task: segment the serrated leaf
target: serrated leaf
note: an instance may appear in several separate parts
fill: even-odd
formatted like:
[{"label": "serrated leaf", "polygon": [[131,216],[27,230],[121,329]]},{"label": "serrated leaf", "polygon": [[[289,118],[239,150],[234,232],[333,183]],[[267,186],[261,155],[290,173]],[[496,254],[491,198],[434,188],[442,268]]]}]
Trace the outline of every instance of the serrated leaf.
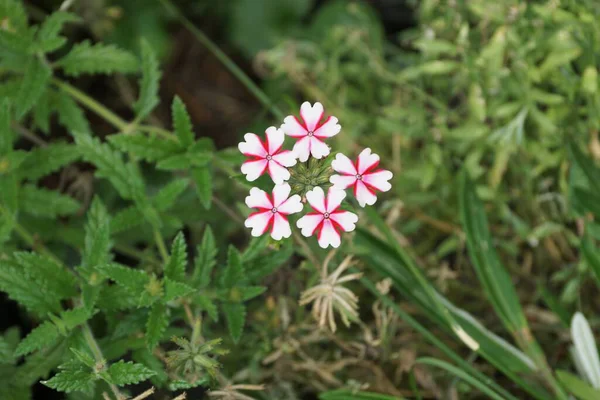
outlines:
[{"label": "serrated leaf", "polygon": [[79,150],[85,160],[95,165],[97,169],[95,175],[108,179],[119,193],[123,197],[127,199],[145,198],[144,184],[140,173],[133,164],[124,162],[120,154],[112,149],[108,144],[103,143],[87,134],[79,132],[72,132]]},{"label": "serrated leaf", "polygon": [[196,184],[196,190],[201,203],[205,209],[210,209],[212,198],[213,189],[212,180],[212,175],[210,170],[208,166],[205,167],[195,168],[191,170],[192,176]]},{"label": "serrated leaf", "polygon": [[85,244],[82,263],[85,268],[92,270],[99,265],[103,265],[110,261],[110,252],[112,245],[110,238],[110,218],[105,207],[97,196],[93,201],[91,206],[87,214],[87,222],[85,226]]},{"label": "serrated leaf", "polygon": [[60,317],[64,325],[67,330],[71,330],[76,327],[83,324],[89,320],[93,315],[90,309],[86,307],[81,307],[77,308],[71,309],[61,312]]},{"label": "serrated leaf", "polygon": [[156,168],[160,170],[185,170],[189,168],[191,164],[190,160],[185,153],[176,155],[170,156],[162,160],[157,163]]},{"label": "serrated leaf", "polygon": [[52,110],[50,104],[49,88],[46,88],[36,103],[33,111],[33,115],[35,126],[38,128],[46,135],[49,133],[50,125],[50,118]]},{"label": "serrated leaf", "polygon": [[33,106],[38,100],[46,88],[52,74],[52,72],[49,67],[40,63],[36,58],[32,58],[25,68],[24,76],[15,101],[15,114],[17,119],[20,120]]},{"label": "serrated leaf", "polygon": [[242,254],[242,258],[243,262],[248,262],[256,258],[266,249],[269,242],[269,235],[264,235],[259,237],[253,237],[247,247]]},{"label": "serrated leaf", "polygon": [[239,287],[232,289],[235,293],[235,300],[233,301],[238,301],[243,302],[249,300],[258,296],[265,292],[267,288],[263,286],[248,286],[246,287]]},{"label": "serrated leaf", "polygon": [[245,280],[245,276],[242,261],[241,256],[239,252],[234,246],[230,245],[228,249],[228,261],[227,266],[224,271],[221,280],[221,285],[225,288],[231,288],[240,285]]},{"label": "serrated leaf", "polygon": [[169,377],[165,371],[165,367],[162,361],[146,348],[142,348],[134,351],[132,355],[133,360],[144,365],[154,372],[155,372],[155,376],[151,377],[151,382],[155,385],[159,386],[163,386],[168,380],[169,382]]},{"label": "serrated leaf", "polygon": [[17,0],[2,0],[0,3],[0,20],[2,20],[6,27],[6,30],[14,30],[19,31],[28,26],[27,20],[28,20],[26,11],[22,2]]},{"label": "serrated leaf", "polygon": [[174,180],[165,186],[153,197],[152,202],[156,209],[160,211],[165,211],[171,208],[177,199],[187,188],[189,183],[187,179],[178,179]]},{"label": "serrated leaf", "polygon": [[154,349],[158,345],[169,323],[169,311],[165,304],[158,302],[152,306],[146,326],[146,343],[149,349]]},{"label": "serrated leaf", "polygon": [[48,381],[42,381],[43,384],[51,388],[61,392],[88,391],[93,387],[93,383],[96,378],[90,369],[77,361],[72,361],[60,366],[61,371]]},{"label": "serrated leaf", "polygon": [[35,181],[45,176],[58,170],[64,166],[76,160],[79,156],[76,146],[69,144],[57,142],[59,143],[52,143],[44,147],[37,147],[29,151],[29,156],[23,162],[19,168],[19,173],[23,178]]},{"label": "serrated leaf", "polygon": [[37,35],[36,47],[43,52],[51,52],[61,47],[66,43],[67,39],[59,35],[65,23],[79,21],[79,19],[76,15],[66,12],[58,11],[47,17],[41,25]]},{"label": "serrated leaf", "polygon": [[283,246],[277,250],[261,256],[248,263],[246,268],[248,280],[255,282],[260,281],[265,277],[270,275],[275,271],[286,263],[294,253],[293,245],[283,245]]},{"label": "serrated leaf", "polygon": [[164,302],[168,302],[177,298],[186,296],[195,291],[195,289],[183,283],[174,281],[165,276],[164,282],[165,288],[165,292],[163,300]]},{"label": "serrated leaf", "polygon": [[162,160],[177,153],[181,150],[177,142],[164,139],[152,134],[147,135],[139,134],[128,134],[122,133],[108,136],[108,141],[121,151],[132,154],[141,159],[151,162]]},{"label": "serrated leaf", "polygon": [[39,350],[52,345],[58,339],[59,335],[58,329],[56,327],[52,322],[46,321],[31,331],[19,344],[16,350],[16,355],[21,356],[26,355],[34,351]]},{"label": "serrated leaf", "polygon": [[142,69],[142,76],[140,82],[140,92],[139,97],[134,107],[138,120],[142,120],[148,115],[149,115],[159,102],[158,91],[161,74],[156,56],[151,46],[146,40],[142,40],[141,45],[141,49],[142,61],[141,65]]},{"label": "serrated leaf", "polygon": [[171,254],[169,260],[164,269],[164,275],[169,278],[175,281],[185,281],[185,273],[187,262],[187,252],[185,238],[182,232],[179,232],[172,243],[171,250]]},{"label": "serrated leaf", "polygon": [[65,299],[73,296],[77,293],[76,286],[77,281],[74,276],[66,268],[47,256],[29,252],[15,252],[13,255],[15,260],[18,264],[23,272],[27,274],[28,278],[51,291],[58,299]]},{"label": "serrated leaf", "polygon": [[57,192],[37,187],[33,185],[23,185],[20,191],[20,209],[31,215],[52,218],[74,214],[80,209],[81,204],[71,197],[61,194]]},{"label": "serrated leaf", "polygon": [[223,303],[221,307],[225,316],[230,334],[234,342],[237,343],[241,337],[243,330],[245,322],[246,314],[246,309],[243,303]]},{"label": "serrated leaf", "polygon": [[121,359],[120,361],[111,365],[107,371],[110,379],[110,382],[118,386],[121,386],[139,383],[157,374],[143,365],[131,362],[125,362]]},{"label": "serrated leaf", "polygon": [[181,145],[185,148],[193,144],[195,137],[189,115],[184,104],[178,96],[176,96],[173,101],[172,106],[172,115],[174,130],[178,138]]},{"label": "serrated leaf", "polygon": [[145,286],[149,283],[150,278],[144,271],[123,266],[113,263],[98,266],[99,271],[107,277],[128,289],[129,289],[131,297],[138,297],[142,295],[145,290]]},{"label": "serrated leaf", "polygon": [[108,74],[116,72],[127,73],[138,71],[138,62],[136,58],[133,54],[114,45],[108,45],[101,43],[91,44],[87,40],[75,45],[71,51],[56,64],[61,66],[66,74],[72,76],[78,76],[81,74]]},{"label": "serrated leaf", "polygon": [[0,104],[0,156],[8,153],[12,150],[13,144],[13,140],[14,136],[10,126],[11,122],[11,108],[10,103],[8,99],[4,99]]},{"label": "serrated leaf", "polygon": [[210,284],[212,271],[216,263],[216,257],[218,252],[214,236],[211,227],[207,225],[205,229],[201,245],[197,249],[197,255],[194,266],[193,281],[195,286],[202,288],[206,287]]},{"label": "serrated leaf", "polygon": [[139,293],[136,297],[131,295],[131,291],[128,287],[119,285],[103,286],[98,298],[96,304],[99,309],[105,311],[115,311],[126,310],[136,308],[139,306]]},{"label": "serrated leaf", "polygon": [[216,304],[208,297],[204,295],[199,294],[192,297],[193,303],[198,306],[201,311],[206,311],[213,321],[218,321],[218,310]]},{"label": "serrated leaf", "polygon": [[58,122],[70,132],[81,132],[87,134],[91,134],[89,123],[82,108],[67,94],[62,92],[52,92],[53,99],[52,104],[58,115]]},{"label": "serrated leaf", "polygon": [[120,211],[111,219],[110,228],[111,233],[114,234],[133,228],[140,225],[144,222],[144,217],[141,211],[135,206],[131,206]]}]

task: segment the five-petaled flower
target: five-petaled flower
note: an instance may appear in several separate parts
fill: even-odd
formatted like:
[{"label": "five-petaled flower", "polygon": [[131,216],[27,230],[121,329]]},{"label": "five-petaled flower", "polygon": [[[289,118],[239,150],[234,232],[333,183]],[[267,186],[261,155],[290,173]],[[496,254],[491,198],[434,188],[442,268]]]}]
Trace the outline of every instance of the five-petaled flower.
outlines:
[{"label": "five-petaled flower", "polygon": [[347,194],[342,190],[330,188],[326,198],[322,188],[316,187],[306,194],[306,199],[315,212],[309,213],[305,215],[297,221],[297,225],[305,237],[312,236],[316,231],[319,245],[323,248],[327,248],[330,245],[335,248],[339,247],[341,242],[339,231],[349,232],[355,230],[355,225],[358,220],[358,216],[351,212],[338,209]]},{"label": "five-petaled flower", "polygon": [[311,154],[315,159],[320,159],[330,154],[330,148],[321,140],[335,136],[340,132],[341,128],[336,117],[332,116],[328,117],[325,121],[321,122],[324,113],[324,109],[321,103],[317,102],[312,106],[309,102],[304,102],[301,106],[300,113],[302,122],[292,115],[286,117],[281,127],[284,133],[298,140],[294,146],[293,151],[301,162],[306,162]]},{"label": "five-petaled flower", "polygon": [[245,221],[245,226],[252,229],[251,234],[256,237],[261,235],[271,229],[271,237],[276,240],[280,240],[291,236],[291,232],[290,225],[287,219],[287,215],[297,213],[301,211],[303,207],[300,196],[296,194],[290,197],[291,187],[287,184],[275,185],[270,197],[266,192],[255,187],[250,190],[250,194],[246,197],[245,202],[248,207],[258,209],[258,211],[251,214]]},{"label": "five-petaled flower", "polygon": [[266,131],[266,141],[263,143],[257,135],[252,133],[247,133],[244,137],[245,141],[238,144],[239,151],[251,158],[242,164],[241,171],[246,177],[248,181],[255,181],[267,170],[272,179],[277,185],[289,179],[290,174],[287,168],[296,164],[296,158],[293,152],[286,150],[282,150],[285,135],[282,130],[270,126]]},{"label": "five-petaled flower", "polygon": [[388,182],[393,176],[392,172],[381,169],[376,169],[379,163],[379,156],[371,153],[371,149],[366,147],[359,155],[355,164],[349,158],[339,152],[332,162],[332,168],[342,175],[332,175],[329,180],[335,187],[342,190],[353,186],[353,192],[360,206],[373,205],[376,201],[378,197],[374,194],[376,190],[385,192],[391,190],[391,184]]}]

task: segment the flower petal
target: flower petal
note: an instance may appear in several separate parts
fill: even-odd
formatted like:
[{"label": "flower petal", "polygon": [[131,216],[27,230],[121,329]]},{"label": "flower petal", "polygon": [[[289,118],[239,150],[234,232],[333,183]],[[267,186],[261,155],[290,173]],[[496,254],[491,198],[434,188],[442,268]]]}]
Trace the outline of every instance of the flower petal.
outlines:
[{"label": "flower petal", "polygon": [[280,184],[289,179],[290,178],[290,174],[287,168],[284,167],[272,160],[268,162],[268,168],[269,174],[275,184]]},{"label": "flower petal", "polygon": [[285,136],[283,131],[272,126],[265,131],[267,142],[267,146],[268,154],[272,155],[277,153],[281,148],[283,144]]},{"label": "flower petal", "polygon": [[328,155],[330,152],[329,146],[327,146],[324,142],[314,136],[309,138],[310,142],[310,151],[313,157],[317,158],[315,159],[320,159]]},{"label": "flower petal", "polygon": [[252,133],[246,133],[244,137],[245,141],[238,144],[238,148],[245,156],[264,157],[268,154],[263,144],[260,139],[256,134]]},{"label": "flower petal", "polygon": [[325,195],[323,189],[320,187],[316,187],[306,193],[306,198],[309,203],[314,210],[322,214],[326,212],[325,199]]},{"label": "flower petal", "polygon": [[312,107],[309,102],[305,102],[301,105],[300,114],[303,120],[308,131],[314,131],[316,127],[320,121],[323,115],[324,111],[322,104],[320,102],[316,102]]},{"label": "flower petal", "polygon": [[376,202],[377,198],[375,194],[361,181],[357,181],[354,189],[354,193],[356,198],[358,202],[361,207],[365,207],[365,205],[372,205]]},{"label": "flower petal", "polygon": [[333,175],[330,177],[330,181],[334,186],[334,187],[339,189],[342,190],[346,189],[351,186],[356,182],[356,177],[352,175]]},{"label": "flower petal", "polygon": [[274,160],[281,165],[285,167],[290,167],[295,165],[297,161],[296,160],[296,154],[294,154],[294,152],[288,150],[284,150],[272,156],[273,160]]},{"label": "flower petal", "polygon": [[283,238],[289,238],[291,235],[291,230],[290,225],[286,217],[278,213],[274,213],[273,226],[271,233],[271,237],[275,240],[280,240]]},{"label": "flower petal", "polygon": [[274,207],[267,193],[259,188],[253,187],[250,191],[249,195],[246,197],[245,201],[246,205],[250,208],[257,208],[271,211],[270,210]]},{"label": "flower petal", "polygon": [[280,128],[286,135],[296,138],[300,138],[306,136],[308,132],[301,122],[294,116],[290,115],[285,118],[283,123]]},{"label": "flower petal", "polygon": [[330,219],[340,226],[345,232],[353,231],[358,220],[358,216],[352,212],[346,211],[340,211],[330,214]]},{"label": "flower petal", "polygon": [[296,142],[293,148],[293,152],[301,163],[307,161],[310,155],[310,142],[311,138],[307,136]]},{"label": "flower petal", "polygon": [[372,187],[380,191],[386,192],[391,189],[391,184],[388,182],[393,176],[392,172],[385,170],[379,170],[374,172],[363,175],[363,182]]},{"label": "flower petal", "polygon": [[332,213],[339,207],[346,196],[346,192],[337,188],[331,187],[328,192],[326,203],[326,212]]},{"label": "flower petal", "polygon": [[371,154],[371,148],[366,148],[359,154],[358,158],[357,169],[359,174],[363,174],[369,171],[374,169],[378,164],[380,159],[377,154]]},{"label": "flower petal", "polygon": [[245,221],[244,225],[248,228],[252,228],[251,235],[255,237],[261,236],[263,234],[267,231],[270,224],[272,218],[274,214],[270,211],[263,212],[259,212],[251,214]]},{"label": "flower petal", "polygon": [[273,206],[279,208],[281,204],[282,204],[288,199],[291,189],[290,185],[286,183],[282,184],[279,184],[274,187],[272,192],[273,198]]},{"label": "flower petal", "polygon": [[304,205],[301,201],[301,197],[296,194],[287,199],[287,200],[277,207],[279,213],[286,215],[297,213],[302,210]]},{"label": "flower petal", "polygon": [[322,214],[318,213],[309,213],[301,217],[297,222],[297,227],[301,229],[302,236],[308,237],[312,236],[320,225],[324,218]]},{"label": "flower petal", "polygon": [[355,175],[358,173],[352,161],[346,156],[344,154],[338,153],[333,161],[331,165],[334,170],[342,174],[349,175]]},{"label": "flower petal", "polygon": [[338,134],[341,130],[341,126],[338,122],[338,120],[336,117],[330,116],[323,124],[314,131],[314,135],[320,138],[327,138],[332,137]]},{"label": "flower petal", "polygon": [[321,248],[326,248],[330,245],[334,248],[338,248],[341,243],[341,238],[339,234],[335,229],[333,224],[329,219],[325,219],[320,230],[318,234],[318,242]]},{"label": "flower petal", "polygon": [[269,162],[265,159],[261,159],[257,160],[253,160],[244,162],[241,167],[241,172],[245,175],[248,181],[254,181],[263,174],[266,169]]}]

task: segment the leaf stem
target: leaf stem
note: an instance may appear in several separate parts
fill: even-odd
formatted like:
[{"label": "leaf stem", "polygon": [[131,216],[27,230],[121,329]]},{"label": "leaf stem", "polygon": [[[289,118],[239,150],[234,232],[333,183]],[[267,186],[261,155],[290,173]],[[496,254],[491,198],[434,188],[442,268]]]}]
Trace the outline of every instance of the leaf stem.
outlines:
[{"label": "leaf stem", "polygon": [[[83,334],[86,341],[95,358],[96,362],[102,363],[106,362],[102,352],[89,326],[86,322],[82,327]],[[119,391],[116,385],[107,382],[117,400],[120,400],[124,398]]]},{"label": "leaf stem", "polygon": [[167,250],[164,240],[160,231],[157,227],[154,227],[154,238],[162,259],[165,263],[169,261],[169,256]]}]

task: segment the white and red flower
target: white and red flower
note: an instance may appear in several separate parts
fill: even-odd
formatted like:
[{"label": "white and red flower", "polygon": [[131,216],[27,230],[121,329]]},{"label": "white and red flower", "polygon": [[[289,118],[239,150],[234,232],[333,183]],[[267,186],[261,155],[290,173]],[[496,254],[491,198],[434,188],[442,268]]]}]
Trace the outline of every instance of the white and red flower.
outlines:
[{"label": "white and red flower", "polygon": [[317,187],[306,193],[306,198],[315,212],[309,213],[300,218],[297,222],[297,226],[305,237],[309,237],[317,232],[318,242],[322,248],[326,248],[330,245],[335,248],[339,247],[341,242],[340,231],[349,232],[355,230],[355,225],[358,220],[358,216],[351,212],[338,209],[347,194],[342,190],[330,188],[326,198],[322,188]]},{"label": "white and red flower", "polygon": [[288,215],[300,212],[303,207],[300,196],[296,195],[289,197],[291,189],[288,183],[275,186],[270,197],[266,192],[255,187],[250,190],[250,194],[246,197],[245,202],[248,207],[258,209],[245,220],[245,227],[252,228],[251,235],[256,237],[264,234],[270,229],[272,238],[276,240],[280,240],[291,236],[291,230],[290,225],[287,219]]},{"label": "white and red flower", "polygon": [[322,104],[317,101],[313,106],[308,102],[304,102],[301,106],[300,113],[302,122],[292,115],[286,117],[281,127],[285,134],[298,140],[294,146],[293,151],[301,162],[306,162],[311,154],[315,159],[320,159],[330,154],[330,148],[321,140],[335,136],[340,132],[341,128],[336,117],[331,116],[322,122],[324,111]]},{"label": "white and red flower", "polygon": [[332,168],[342,175],[331,175],[330,180],[334,187],[342,190],[353,186],[353,192],[361,207],[365,207],[365,205],[372,205],[377,201],[376,191],[380,191],[385,192],[391,190],[391,184],[388,182],[393,176],[392,172],[381,169],[376,169],[379,163],[379,156],[371,153],[371,149],[366,147],[359,155],[355,164],[349,158],[339,152],[332,162]]},{"label": "white and red flower", "polygon": [[269,127],[265,132],[267,141],[263,142],[255,133],[247,133],[244,137],[245,141],[238,144],[239,150],[250,159],[242,164],[241,168],[241,172],[246,175],[247,181],[254,181],[266,172],[267,170],[275,184],[280,184],[289,179],[290,174],[287,168],[296,164],[296,158],[293,152],[288,150],[282,150],[282,146],[285,138],[283,131],[274,127]]}]

